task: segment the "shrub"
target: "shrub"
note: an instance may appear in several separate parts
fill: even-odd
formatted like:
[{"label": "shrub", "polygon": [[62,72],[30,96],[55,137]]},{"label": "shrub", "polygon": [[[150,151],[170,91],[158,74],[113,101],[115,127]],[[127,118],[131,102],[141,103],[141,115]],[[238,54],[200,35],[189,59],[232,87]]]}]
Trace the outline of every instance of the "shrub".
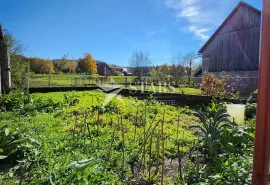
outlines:
[{"label": "shrub", "polygon": [[202,79],[202,81],[200,85],[200,90],[201,88],[202,95],[208,96],[223,97],[231,97],[236,94],[231,84],[236,82],[234,82],[230,81],[229,76],[224,74],[220,77],[216,77],[214,74],[206,73],[205,73]]},{"label": "shrub", "polygon": [[245,107],[245,111],[246,117],[247,119],[251,119],[255,117],[256,115],[257,104],[255,103],[248,103]]}]

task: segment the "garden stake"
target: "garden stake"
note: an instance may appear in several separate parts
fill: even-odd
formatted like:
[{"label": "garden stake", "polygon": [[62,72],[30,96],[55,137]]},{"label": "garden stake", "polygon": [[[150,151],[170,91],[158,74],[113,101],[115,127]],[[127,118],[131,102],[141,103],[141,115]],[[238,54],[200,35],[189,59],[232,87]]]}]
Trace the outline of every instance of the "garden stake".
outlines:
[{"label": "garden stake", "polygon": [[155,174],[157,175],[159,169],[159,165],[160,151],[160,130],[158,130],[157,138],[156,149],[157,154],[156,163],[156,170]]},{"label": "garden stake", "polygon": [[98,111],[97,124],[97,131],[96,129],[97,135],[97,150],[99,150],[99,122],[100,116],[100,112],[98,109],[97,113]]},{"label": "garden stake", "polygon": [[165,148],[164,133],[164,123],[165,109],[164,110],[162,124],[162,128],[161,132],[162,136],[162,168],[161,181],[161,185],[165,184],[164,183],[164,169],[165,165],[164,167],[165,163],[164,165],[165,157]]},{"label": "garden stake", "polygon": [[86,120],[87,131],[88,129],[89,137],[92,144],[92,139],[90,129],[90,127],[87,121]]},{"label": "garden stake", "polygon": [[197,149],[196,160],[196,164],[197,162],[196,166],[197,180],[198,182],[199,176],[199,134],[198,137],[197,142],[198,140],[197,145]]},{"label": "garden stake", "polygon": [[[150,144],[149,148],[150,146],[149,153],[149,166],[148,170],[149,174],[148,180],[149,184],[151,181],[151,171],[152,163],[151,159],[152,153],[152,140],[153,136],[152,138],[153,133],[152,131],[150,138]],[[152,128],[152,124],[154,120],[153,120],[150,125],[150,130]]]},{"label": "garden stake", "polygon": [[137,128],[138,116],[138,105],[136,108],[136,113],[135,124],[134,137],[134,141],[136,144],[136,132]]},{"label": "garden stake", "polygon": [[180,122],[179,124],[180,118],[178,113],[178,117],[177,130],[177,145],[178,159],[178,167],[179,177],[182,181],[182,176],[181,161],[180,148],[179,133],[179,126]]},{"label": "garden stake", "polygon": [[111,123],[113,128],[113,132],[112,133],[110,145],[107,157],[107,161],[106,162],[108,163],[110,159],[112,147],[114,140],[116,128],[116,125],[114,125],[112,120],[111,118]]},{"label": "garden stake", "polygon": [[86,130],[87,124],[86,122],[87,118],[87,114],[85,109],[84,116],[84,146],[86,142]]},{"label": "garden stake", "polygon": [[123,182],[124,176],[124,171],[125,157],[125,144],[124,131],[124,127],[122,119],[122,115],[121,118],[121,124],[122,138],[122,173],[121,178]]},{"label": "garden stake", "polygon": [[146,149],[146,103],[145,105],[144,121],[143,132],[143,137],[145,142],[143,146],[143,174],[144,174],[146,159],[145,160],[146,155],[145,157]]}]

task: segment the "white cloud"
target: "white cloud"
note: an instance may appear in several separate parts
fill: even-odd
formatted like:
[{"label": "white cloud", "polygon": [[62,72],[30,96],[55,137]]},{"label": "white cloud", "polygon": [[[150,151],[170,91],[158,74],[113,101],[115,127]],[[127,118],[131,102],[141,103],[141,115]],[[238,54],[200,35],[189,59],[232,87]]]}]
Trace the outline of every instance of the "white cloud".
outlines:
[{"label": "white cloud", "polygon": [[194,35],[196,39],[198,39],[202,41],[206,41],[209,37],[212,31],[217,28],[235,6],[237,2],[234,0],[196,0],[163,0],[167,8],[174,10],[177,19],[183,19],[187,21],[188,25],[182,25],[186,31],[190,32]]},{"label": "white cloud", "polygon": [[196,37],[201,39],[202,40],[206,40],[210,37],[205,33],[209,30],[205,28],[199,28],[195,26],[190,26],[189,25],[188,30],[194,34],[195,34]]}]

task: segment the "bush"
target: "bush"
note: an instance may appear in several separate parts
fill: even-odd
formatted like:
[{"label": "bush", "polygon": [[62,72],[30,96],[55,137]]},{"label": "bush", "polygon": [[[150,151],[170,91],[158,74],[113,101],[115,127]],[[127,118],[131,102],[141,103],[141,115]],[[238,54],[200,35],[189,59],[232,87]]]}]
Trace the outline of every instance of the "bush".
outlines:
[{"label": "bush", "polygon": [[256,115],[257,104],[255,103],[248,103],[245,108],[245,112],[246,116],[247,119],[251,119],[255,117]]},{"label": "bush", "polygon": [[252,92],[250,96],[247,101],[249,103],[253,103],[257,101],[258,90],[254,90],[256,91]]}]

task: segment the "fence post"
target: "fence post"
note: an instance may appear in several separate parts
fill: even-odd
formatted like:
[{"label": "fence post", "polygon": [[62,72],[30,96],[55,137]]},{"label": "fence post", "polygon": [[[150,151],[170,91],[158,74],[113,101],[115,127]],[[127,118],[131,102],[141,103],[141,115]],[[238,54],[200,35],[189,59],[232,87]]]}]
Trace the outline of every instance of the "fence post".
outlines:
[{"label": "fence post", "polygon": [[[8,48],[7,44],[3,41],[0,41],[1,42],[0,47],[1,51],[0,55],[1,69],[1,92],[6,94],[9,93],[9,92],[11,85],[10,65],[10,56],[8,52]],[[1,32],[1,28],[0,26],[0,30]]]},{"label": "fence post", "polygon": [[48,86],[51,87],[51,76],[49,72],[48,81]]}]

